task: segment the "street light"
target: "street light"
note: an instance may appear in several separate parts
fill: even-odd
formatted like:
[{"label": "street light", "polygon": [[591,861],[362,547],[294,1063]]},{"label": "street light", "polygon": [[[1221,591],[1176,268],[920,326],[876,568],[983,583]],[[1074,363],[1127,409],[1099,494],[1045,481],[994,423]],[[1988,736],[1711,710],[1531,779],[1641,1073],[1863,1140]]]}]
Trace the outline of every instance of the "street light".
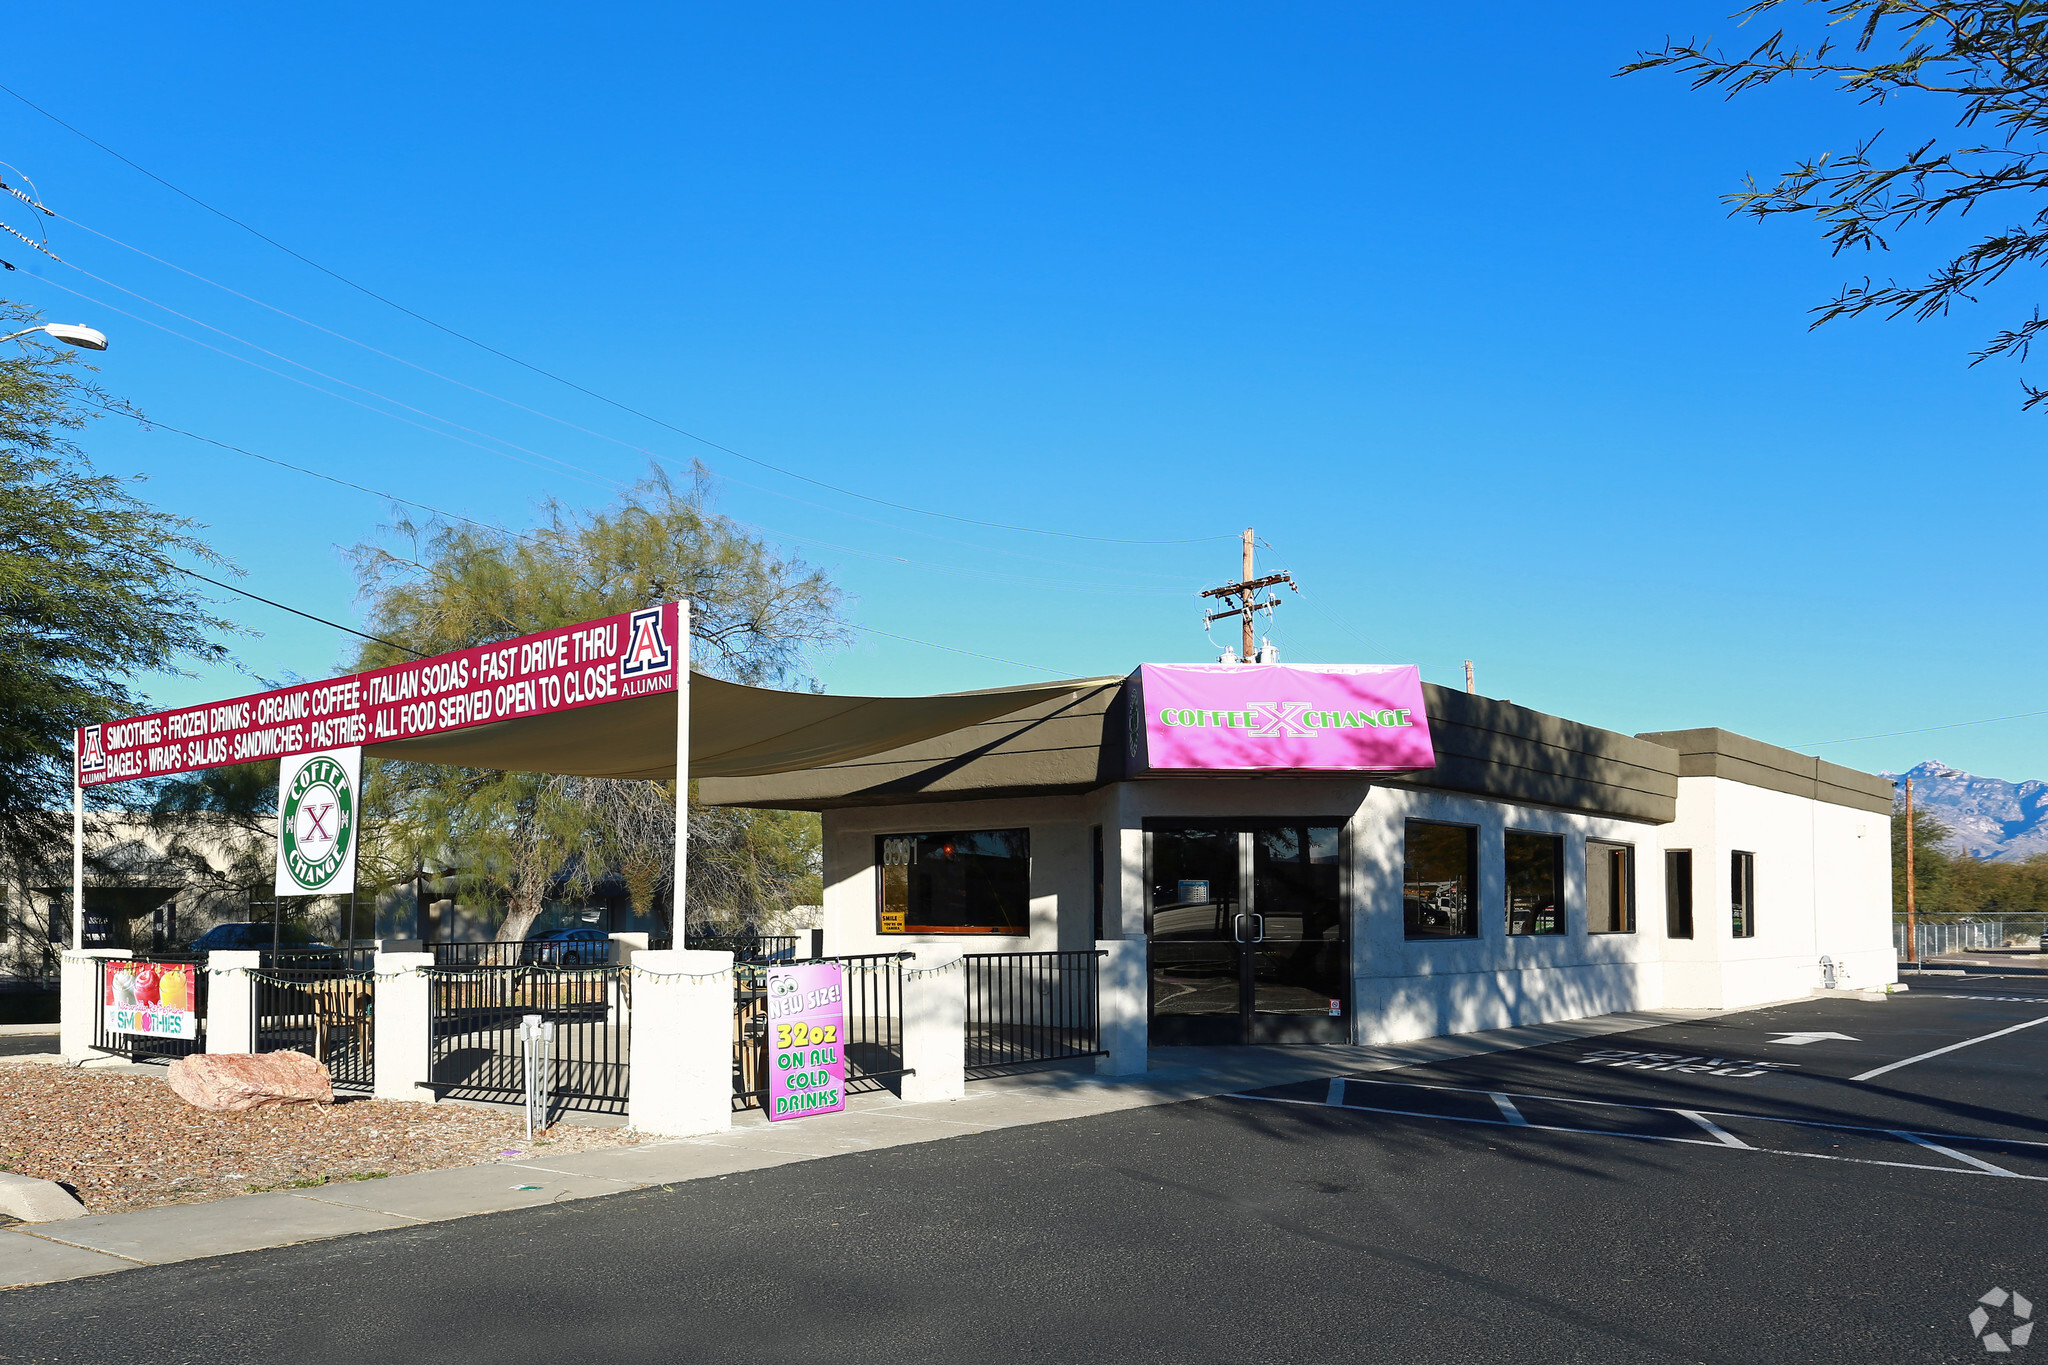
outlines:
[{"label": "street light", "polygon": [[14,340],[36,332],[43,332],[58,341],[85,349],[104,352],[108,347],[107,337],[97,330],[80,325],[49,323],[25,329],[1,338],[0,342]]}]

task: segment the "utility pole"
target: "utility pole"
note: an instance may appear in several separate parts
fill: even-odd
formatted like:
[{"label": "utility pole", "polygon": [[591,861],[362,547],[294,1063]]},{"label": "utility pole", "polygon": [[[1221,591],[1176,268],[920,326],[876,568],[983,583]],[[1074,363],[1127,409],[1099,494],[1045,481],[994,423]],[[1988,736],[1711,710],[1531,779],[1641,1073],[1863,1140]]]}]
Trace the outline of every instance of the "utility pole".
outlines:
[{"label": "utility pole", "polygon": [[1472,694],[1476,693],[1474,666],[1473,661],[1468,659],[1464,663],[1465,684],[1467,693]]},{"label": "utility pole", "polygon": [[1905,783],[1906,844],[1905,848],[1906,882],[1907,961],[1918,966],[1916,926],[1915,847],[1913,812],[1912,778],[1908,777]]},{"label": "utility pole", "polygon": [[1233,616],[1242,617],[1242,660],[1249,663],[1255,659],[1255,612],[1270,612],[1280,604],[1280,599],[1271,596],[1259,601],[1258,591],[1284,582],[1295,592],[1300,592],[1290,574],[1285,572],[1254,579],[1254,529],[1247,526],[1242,535],[1242,576],[1239,581],[1203,591],[1201,597],[1223,599],[1226,606],[1205,615],[1205,625]]}]

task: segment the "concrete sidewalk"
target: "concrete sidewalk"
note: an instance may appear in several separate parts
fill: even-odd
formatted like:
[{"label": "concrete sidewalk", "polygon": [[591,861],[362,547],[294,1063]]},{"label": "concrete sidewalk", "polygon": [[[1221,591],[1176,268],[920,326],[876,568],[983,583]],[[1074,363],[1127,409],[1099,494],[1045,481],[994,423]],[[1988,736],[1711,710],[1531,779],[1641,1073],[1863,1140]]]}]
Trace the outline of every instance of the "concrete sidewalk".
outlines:
[{"label": "concrete sidewalk", "polygon": [[856,1096],[848,1111],[772,1126],[755,1110],[740,1115],[728,1133],[581,1154],[548,1161],[514,1160],[292,1192],[266,1192],[203,1203],[0,1228],[0,1289],[541,1205],[707,1178],[824,1157],[1200,1098],[1319,1077],[1382,1070],[1628,1031],[1722,1013],[1702,1010],[1658,1010],[1445,1037],[1392,1046],[1158,1048],[1143,1075],[1107,1079],[1080,1070],[1053,1070],[972,1083],[964,1100],[911,1105],[886,1094]]}]

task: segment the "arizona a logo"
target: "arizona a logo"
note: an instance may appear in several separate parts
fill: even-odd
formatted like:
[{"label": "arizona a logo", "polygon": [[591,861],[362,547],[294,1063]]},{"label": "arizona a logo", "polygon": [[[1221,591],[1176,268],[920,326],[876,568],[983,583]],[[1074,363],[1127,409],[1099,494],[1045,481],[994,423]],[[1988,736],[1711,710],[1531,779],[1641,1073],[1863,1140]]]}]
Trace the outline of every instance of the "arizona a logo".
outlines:
[{"label": "arizona a logo", "polygon": [[620,662],[621,677],[635,677],[669,670],[672,662],[669,646],[665,639],[662,623],[663,608],[658,607],[634,612],[630,618],[626,651]]},{"label": "arizona a logo", "polygon": [[103,727],[96,724],[80,729],[79,766],[81,774],[89,772],[103,772],[107,766],[103,744]]}]

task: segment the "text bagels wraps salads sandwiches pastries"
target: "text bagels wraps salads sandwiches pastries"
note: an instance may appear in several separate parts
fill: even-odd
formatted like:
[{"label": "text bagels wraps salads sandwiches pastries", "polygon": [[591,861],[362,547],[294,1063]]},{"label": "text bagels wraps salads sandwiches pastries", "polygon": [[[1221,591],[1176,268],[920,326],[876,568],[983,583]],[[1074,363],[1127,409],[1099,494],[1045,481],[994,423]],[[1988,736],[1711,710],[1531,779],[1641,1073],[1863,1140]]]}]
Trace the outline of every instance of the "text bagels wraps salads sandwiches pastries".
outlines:
[{"label": "text bagels wraps salads sandwiches pastries", "polygon": [[679,617],[677,603],[668,604],[344,677],[83,728],[77,735],[79,779],[85,786],[166,775],[307,752],[365,746],[653,694],[675,688]]},{"label": "text bagels wraps salads sandwiches pastries", "polygon": [[105,963],[105,1023],[107,1032],[178,1037],[196,1037],[196,965],[188,963],[112,962]]}]

